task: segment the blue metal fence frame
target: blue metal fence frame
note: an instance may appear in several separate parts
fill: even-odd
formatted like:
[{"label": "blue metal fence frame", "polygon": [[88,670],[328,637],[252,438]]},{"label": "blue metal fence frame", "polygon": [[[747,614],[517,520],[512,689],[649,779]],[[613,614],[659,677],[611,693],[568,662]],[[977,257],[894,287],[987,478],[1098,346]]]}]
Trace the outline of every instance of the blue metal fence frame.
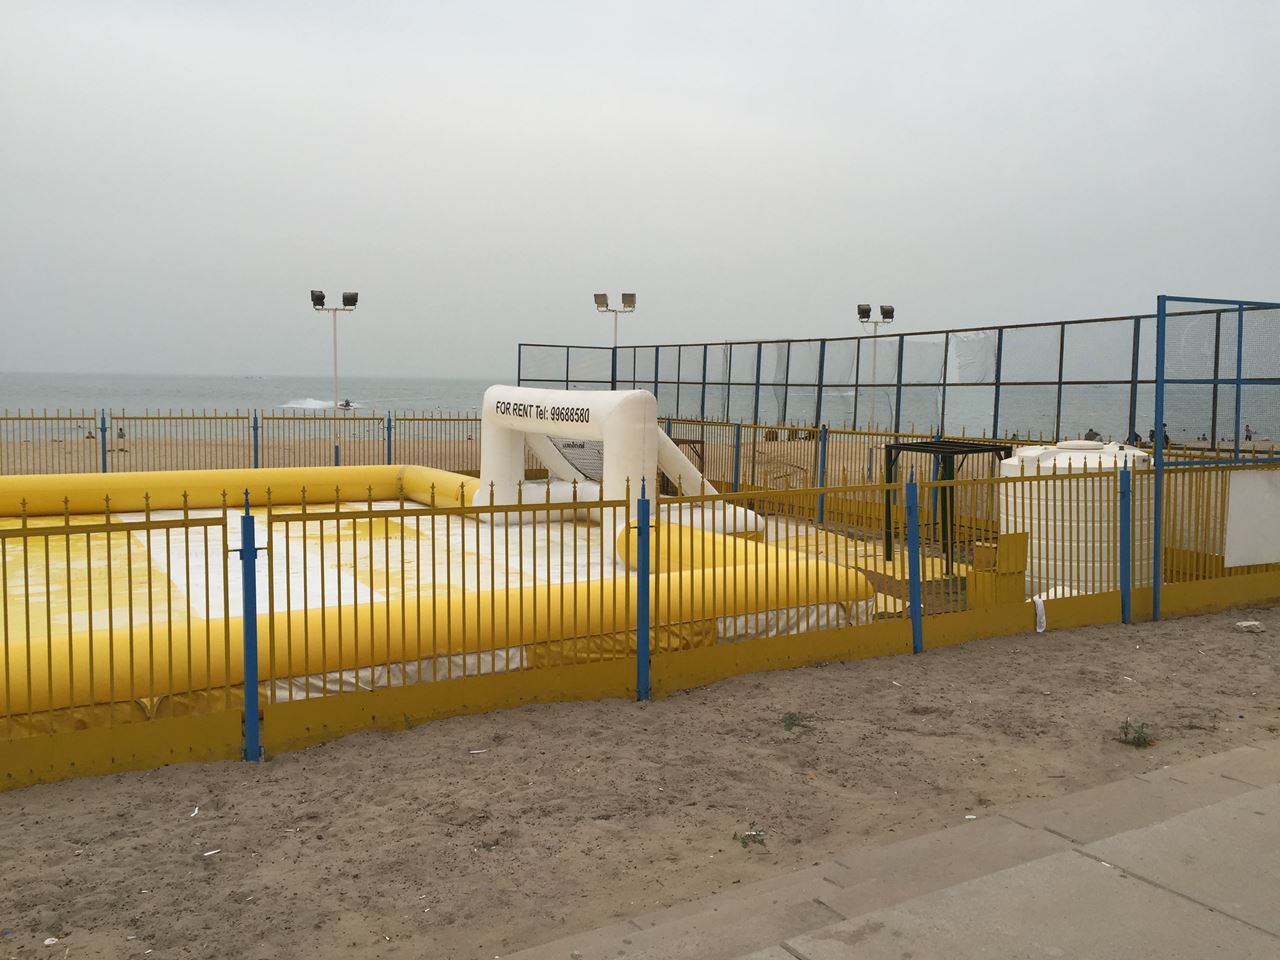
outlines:
[{"label": "blue metal fence frame", "polygon": [[255,526],[250,511],[250,495],[247,489],[244,494],[244,512],[241,518],[241,547],[237,551],[241,561],[242,591],[243,657],[244,710],[242,726],[243,732],[243,759],[255,762],[262,758],[258,676],[258,618],[256,592],[256,568],[258,548],[255,542]]},{"label": "blue metal fence frame", "polygon": [[909,587],[908,594],[909,612],[912,630],[912,654],[923,654],[922,594],[918,491],[918,486],[914,478],[914,468],[912,468],[910,478],[905,485],[905,518],[906,526],[905,537],[908,562]]},{"label": "blue metal fence frame", "polygon": [[[1280,383],[1277,378],[1247,378],[1243,377],[1244,319],[1246,309],[1280,309],[1280,303],[1229,298],[1209,298],[1162,294],[1157,297],[1156,323],[1154,428],[1157,432],[1154,447],[1154,514],[1152,584],[1152,620],[1160,620],[1163,565],[1164,473],[1166,467],[1235,465],[1242,462],[1240,441],[1242,391],[1245,385]],[[1204,460],[1166,460],[1164,455],[1165,439],[1165,391],[1168,384],[1185,385],[1197,384],[1232,385],[1235,390],[1232,457],[1228,459]],[[1232,377],[1221,378],[1220,358],[1215,350],[1213,378],[1168,377],[1166,373],[1167,353],[1166,348],[1167,320],[1170,315],[1186,315],[1187,311],[1169,314],[1169,304],[1180,304],[1235,309],[1237,317],[1236,357]],[[1280,457],[1249,458],[1251,463],[1280,463]],[[1205,313],[1210,311],[1194,310],[1190,313]]]},{"label": "blue metal fence frame", "polygon": [[[815,401],[795,424],[809,426],[834,425],[829,392],[851,390],[853,426],[864,429],[859,393],[866,388],[891,390],[894,404],[893,429],[900,432],[907,423],[901,413],[904,386],[901,372],[917,338],[943,338],[942,363],[937,383],[941,391],[936,424],[917,424],[944,433],[956,433],[949,393],[954,388],[986,387],[993,390],[988,432],[993,436],[1010,427],[1007,387],[1055,387],[1054,434],[1061,434],[1067,386],[1109,386],[1129,388],[1127,417],[1114,425],[1130,439],[1138,425],[1139,386],[1155,384],[1153,376],[1140,377],[1141,341],[1144,321],[1157,320],[1157,314],[1130,314],[1110,317],[883,335],[881,339],[898,345],[897,372],[894,383],[869,384],[861,378],[862,337],[847,337],[634,345],[614,349],[608,346],[520,343],[516,380],[533,385],[627,389],[644,384],[660,397],[662,416],[692,416],[695,409],[700,417],[761,423],[761,392],[765,387],[781,388],[778,416],[770,414],[770,423],[788,422],[799,407],[790,394],[797,389],[816,392]],[[1094,379],[1065,379],[1068,325],[1130,324],[1128,376]],[[1038,329],[1055,328],[1057,336],[1056,376],[1039,379],[1008,379],[1006,332]],[[949,370],[955,334],[994,333],[994,373],[970,380]],[[611,371],[608,380],[575,368],[575,357],[608,351]],[[829,358],[832,343],[853,343],[853,374],[846,377],[842,365],[834,373]],[[796,343],[816,345],[816,369],[797,372],[792,358]],[[563,363],[561,373],[550,373],[546,359],[534,366],[526,353],[552,350]],[[778,346],[780,365],[764,381],[763,355],[766,344]],[[729,409],[708,411],[709,386],[723,387]],[[709,380],[711,348],[727,349],[723,372]],[[755,352],[755,373],[744,375],[734,358],[745,350]],[[653,353],[652,378],[638,379],[639,358],[644,351]],[[633,368],[630,378],[620,372],[619,351],[629,351]],[[669,409],[663,386],[673,386],[676,406]],[[733,409],[735,397],[750,389],[748,401]],[[662,362],[662,353],[676,349],[676,363]],[[1170,297],[1188,304],[1220,302]],[[692,352],[685,364],[684,351],[701,350],[701,364]],[[986,434],[987,422],[970,425]],[[1247,301],[1228,301],[1249,306]]]}]

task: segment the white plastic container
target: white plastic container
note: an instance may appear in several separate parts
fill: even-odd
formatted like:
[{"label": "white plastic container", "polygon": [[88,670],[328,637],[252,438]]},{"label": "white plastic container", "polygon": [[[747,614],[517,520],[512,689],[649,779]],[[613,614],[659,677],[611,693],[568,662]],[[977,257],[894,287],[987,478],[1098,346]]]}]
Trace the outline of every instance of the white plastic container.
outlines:
[{"label": "white plastic container", "polygon": [[[1142,470],[1150,466],[1151,456],[1138,448],[1123,444],[1069,439],[1052,446],[1027,446],[1016,449],[1014,456],[1001,462],[1001,477],[1026,477],[1026,482],[1001,484],[1000,525],[1001,533],[1028,532],[1027,594],[1057,597],[1119,590],[1119,480],[1099,482],[1099,474],[1114,476],[1121,469]],[[1134,477],[1131,507],[1133,522],[1133,587],[1149,586],[1152,531],[1151,483],[1149,477]],[[1034,478],[1056,476],[1055,481]]]}]

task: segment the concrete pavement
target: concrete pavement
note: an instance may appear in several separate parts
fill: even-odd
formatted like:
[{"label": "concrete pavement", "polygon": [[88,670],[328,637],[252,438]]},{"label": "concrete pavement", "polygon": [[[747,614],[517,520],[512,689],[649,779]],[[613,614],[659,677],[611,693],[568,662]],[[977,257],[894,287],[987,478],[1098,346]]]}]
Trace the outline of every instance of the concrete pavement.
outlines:
[{"label": "concrete pavement", "polygon": [[981,819],[886,846],[848,848],[822,864],[514,953],[503,960],[891,960],[1042,958],[1200,960],[1207,957],[1280,958],[1280,740],[1240,748],[1054,799],[1016,804]]}]

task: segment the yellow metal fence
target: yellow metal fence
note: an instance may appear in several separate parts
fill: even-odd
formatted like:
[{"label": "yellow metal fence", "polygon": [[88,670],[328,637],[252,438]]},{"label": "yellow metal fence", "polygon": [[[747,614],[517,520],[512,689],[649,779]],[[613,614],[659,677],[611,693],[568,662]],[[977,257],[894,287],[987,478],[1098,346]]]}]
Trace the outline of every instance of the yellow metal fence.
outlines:
[{"label": "yellow metal fence", "polygon": [[99,416],[93,411],[51,413],[30,411],[26,413],[4,413],[0,418],[0,474],[31,474],[97,472],[101,470],[101,456],[99,440]]},{"label": "yellow metal fence", "polygon": [[108,498],[100,514],[0,519],[0,632],[4,654],[0,666],[0,705],[5,739],[125,724],[159,717],[225,711],[240,702],[236,649],[228,609],[234,591],[227,556],[227,509],[115,513]]},{"label": "yellow metal fence", "polygon": [[561,663],[589,662],[634,654],[633,582],[614,557],[625,555],[632,536],[629,501],[594,500],[577,503],[434,507],[410,502],[352,502],[336,491],[331,505],[273,508],[266,513],[266,653],[263,675],[270,704],[326,696],[331,693],[457,679]]},{"label": "yellow metal fence", "polygon": [[[923,649],[1033,627],[1033,596],[1046,602],[1051,626],[1118,622],[1126,593],[1138,620],[1148,611],[1154,559],[1154,472],[1133,471],[1126,529],[1116,471],[688,493],[655,500],[650,527],[638,528],[631,499],[482,505],[374,499],[372,490],[276,491],[251,517],[265,555],[255,565],[257,643],[245,651],[244,591],[227,497],[215,508],[119,513],[106,500],[100,514],[0,519],[3,655],[0,688],[0,785],[13,786],[86,772],[237,754],[243,715],[246,653],[257,662],[263,740],[269,755],[348,732],[537,701],[634,695],[641,684],[638,644],[647,638],[654,695],[749,671]],[[1171,613],[1280,596],[1280,565],[1226,568],[1225,529],[1230,474],[1243,467],[1170,468],[1165,475],[1162,574]]]}]

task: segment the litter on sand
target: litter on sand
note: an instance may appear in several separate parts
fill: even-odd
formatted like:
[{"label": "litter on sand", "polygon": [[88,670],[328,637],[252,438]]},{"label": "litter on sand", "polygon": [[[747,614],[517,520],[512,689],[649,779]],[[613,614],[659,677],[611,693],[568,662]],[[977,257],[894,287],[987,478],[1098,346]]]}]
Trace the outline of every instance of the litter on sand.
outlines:
[{"label": "litter on sand", "polygon": [[59,938],[53,937],[49,937],[44,940],[43,943],[46,946],[51,946],[57,944]]},{"label": "litter on sand", "polygon": [[1240,621],[1235,624],[1236,629],[1241,632],[1256,633],[1260,633],[1265,632],[1265,627],[1258,621],[1251,620],[1247,621]]},{"label": "litter on sand", "polygon": [[199,806],[197,805],[188,817],[195,817],[199,812]]},{"label": "litter on sand", "polygon": [[488,748],[483,748],[481,749],[474,749],[467,751],[472,755],[488,753]]},{"label": "litter on sand", "polygon": [[217,848],[206,852],[201,855],[204,857],[208,857],[221,852],[221,848]]}]

